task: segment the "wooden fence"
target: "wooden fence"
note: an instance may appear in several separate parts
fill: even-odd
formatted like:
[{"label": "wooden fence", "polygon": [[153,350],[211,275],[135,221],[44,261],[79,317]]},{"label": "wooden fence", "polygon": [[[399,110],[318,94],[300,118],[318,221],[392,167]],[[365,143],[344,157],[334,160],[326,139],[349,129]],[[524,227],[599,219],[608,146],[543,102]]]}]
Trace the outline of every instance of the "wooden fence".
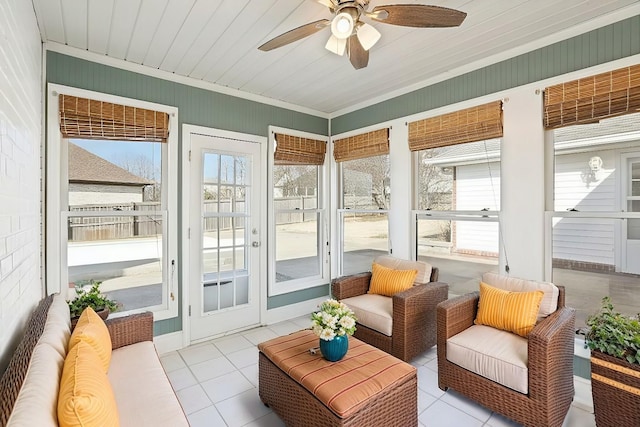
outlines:
[{"label": "wooden fence", "polygon": [[[136,212],[136,216],[81,217],[69,217],[68,236],[69,241],[96,241],[137,237],[154,236],[162,234],[162,215],[145,214],[145,212],[157,212],[160,208],[158,202],[135,202],[118,204],[98,204],[75,206],[70,206],[70,213],[115,211]],[[274,211],[282,210],[305,209],[317,209],[316,196],[299,196],[274,199]],[[230,200],[204,200],[204,212],[219,212],[223,213],[238,212],[245,212],[245,200]],[[221,217],[223,218],[204,218],[204,231],[216,231],[219,224],[220,230],[240,229],[244,228],[244,218]],[[276,214],[276,224],[282,224],[316,220],[316,213],[289,212]]]},{"label": "wooden fence", "polygon": [[144,212],[156,212],[159,208],[159,202],[136,202],[132,203],[70,206],[70,212],[99,212],[110,211],[135,212],[140,214],[135,216],[81,217],[69,217],[68,236],[69,241],[91,241],[162,235],[162,215],[145,214]]}]

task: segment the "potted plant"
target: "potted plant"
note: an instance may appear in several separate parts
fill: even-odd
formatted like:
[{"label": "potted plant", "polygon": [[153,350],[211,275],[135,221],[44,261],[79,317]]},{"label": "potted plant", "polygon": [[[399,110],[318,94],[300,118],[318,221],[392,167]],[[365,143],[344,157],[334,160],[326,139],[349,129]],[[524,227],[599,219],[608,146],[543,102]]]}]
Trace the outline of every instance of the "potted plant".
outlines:
[{"label": "potted plant", "polygon": [[609,297],[605,297],[602,301],[602,306],[599,312],[589,317],[587,321],[588,328],[585,343],[591,350],[591,383],[596,423],[599,427],[608,426],[640,426],[640,322],[639,317],[626,316],[616,312]]},{"label": "potted plant", "polygon": [[91,306],[101,318],[106,319],[110,312],[117,311],[118,305],[116,301],[110,299],[100,292],[100,288],[101,282],[92,280],[89,283],[90,287],[87,291],[84,285],[76,285],[76,292],[77,296],[72,300],[68,302],[73,326],[84,309]]},{"label": "potted plant", "polygon": [[319,337],[319,344],[320,350],[325,359],[333,362],[342,359],[348,350],[348,335],[352,335],[355,331],[356,318],[352,310],[345,304],[334,299],[328,299],[319,306],[319,311],[312,313],[311,319],[313,332]]}]

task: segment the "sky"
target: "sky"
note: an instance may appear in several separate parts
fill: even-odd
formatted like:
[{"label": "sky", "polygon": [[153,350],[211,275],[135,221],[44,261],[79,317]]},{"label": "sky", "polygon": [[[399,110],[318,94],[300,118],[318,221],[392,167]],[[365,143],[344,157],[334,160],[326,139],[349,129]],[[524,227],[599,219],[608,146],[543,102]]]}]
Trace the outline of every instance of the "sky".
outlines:
[{"label": "sky", "polygon": [[142,154],[150,160],[157,159],[155,163],[159,163],[161,156],[161,147],[160,143],[153,143],[130,141],[115,141],[93,140],[79,140],[75,139],[71,141],[80,147],[109,161],[116,164],[120,164],[121,160],[127,157],[134,158]]}]

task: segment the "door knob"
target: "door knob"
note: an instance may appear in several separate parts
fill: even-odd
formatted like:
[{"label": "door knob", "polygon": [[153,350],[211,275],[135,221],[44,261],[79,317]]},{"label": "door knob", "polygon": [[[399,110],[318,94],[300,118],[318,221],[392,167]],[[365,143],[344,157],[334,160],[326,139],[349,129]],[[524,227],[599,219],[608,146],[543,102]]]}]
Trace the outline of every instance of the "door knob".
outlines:
[{"label": "door knob", "polygon": [[253,243],[252,241],[252,246],[257,248],[258,247],[260,246],[260,242],[256,241],[254,241]]}]

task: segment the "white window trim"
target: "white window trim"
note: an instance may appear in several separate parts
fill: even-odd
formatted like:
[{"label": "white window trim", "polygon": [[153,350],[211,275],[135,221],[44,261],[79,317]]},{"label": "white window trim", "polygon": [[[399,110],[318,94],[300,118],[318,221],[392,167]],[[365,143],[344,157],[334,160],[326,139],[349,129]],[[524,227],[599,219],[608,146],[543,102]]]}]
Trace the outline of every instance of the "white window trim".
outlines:
[{"label": "white window trim", "polygon": [[[328,208],[329,190],[329,168],[331,152],[329,148],[329,137],[321,135],[274,126],[269,126],[268,151],[268,169],[267,173],[268,201],[269,234],[268,243],[268,296],[275,296],[323,285],[329,283],[330,269],[330,251],[329,238],[330,234]],[[318,240],[322,249],[319,254],[321,263],[320,275],[276,283],[275,262],[276,264],[275,244],[276,236],[273,181],[275,137],[275,133],[279,133],[306,138],[325,141],[327,145],[324,165],[319,170],[318,206],[316,210],[320,212],[318,227],[319,231]]]},{"label": "white window trim", "polygon": [[[163,257],[163,282],[167,284],[165,300],[161,306],[154,307],[154,320],[173,318],[178,315],[178,269],[177,232],[178,156],[178,108],[169,106],[96,92],[55,84],[48,84],[47,93],[48,110],[47,115],[46,190],[46,250],[45,254],[46,264],[46,288],[48,294],[66,292],[67,288],[61,284],[67,282],[67,270],[61,267],[66,264],[66,240],[62,236],[62,231],[66,226],[66,215],[62,215],[62,189],[65,184],[63,178],[66,174],[62,160],[67,158],[63,152],[66,148],[60,132],[58,95],[63,94],[164,112],[169,114],[168,156],[163,165],[163,175],[168,178],[167,184],[163,186],[162,198],[166,200],[167,217],[162,229],[167,232],[163,238],[163,245],[166,245],[166,257]],[[150,310],[149,306],[139,309],[115,314],[114,316]]]}]

